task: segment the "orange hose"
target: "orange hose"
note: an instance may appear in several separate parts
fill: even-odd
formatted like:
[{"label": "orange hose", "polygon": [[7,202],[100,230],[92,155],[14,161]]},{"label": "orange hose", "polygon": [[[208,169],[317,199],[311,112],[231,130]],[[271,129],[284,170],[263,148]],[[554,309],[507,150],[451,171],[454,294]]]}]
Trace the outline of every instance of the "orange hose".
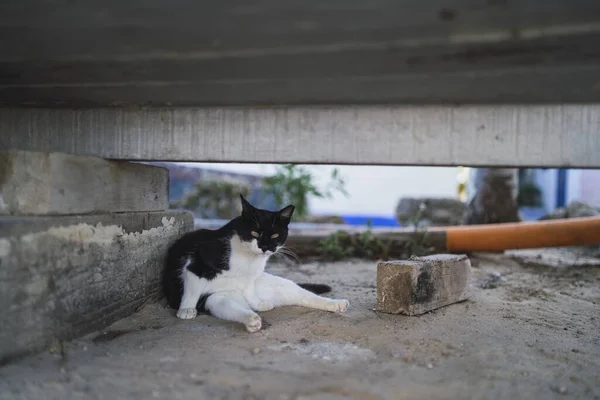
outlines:
[{"label": "orange hose", "polygon": [[595,245],[600,243],[600,217],[586,217],[569,219],[551,220],[523,223],[509,223],[438,228],[430,230],[442,230],[447,232],[447,251],[452,252],[489,251],[502,251],[510,249],[518,249],[569,246]]}]

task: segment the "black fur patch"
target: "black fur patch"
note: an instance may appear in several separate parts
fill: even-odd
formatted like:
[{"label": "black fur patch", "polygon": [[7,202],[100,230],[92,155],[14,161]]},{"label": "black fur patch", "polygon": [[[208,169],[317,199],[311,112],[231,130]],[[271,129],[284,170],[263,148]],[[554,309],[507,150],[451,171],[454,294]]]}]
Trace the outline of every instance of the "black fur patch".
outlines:
[{"label": "black fur patch", "polygon": [[313,293],[318,294],[322,294],[331,292],[332,288],[330,286],[323,284],[299,284],[297,285]]}]

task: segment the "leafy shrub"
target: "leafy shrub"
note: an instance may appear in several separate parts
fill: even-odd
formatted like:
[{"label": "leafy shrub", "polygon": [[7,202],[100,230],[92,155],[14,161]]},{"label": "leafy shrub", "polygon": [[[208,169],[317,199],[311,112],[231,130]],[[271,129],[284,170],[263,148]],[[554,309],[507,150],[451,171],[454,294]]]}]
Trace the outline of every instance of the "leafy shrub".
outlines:
[{"label": "leafy shrub", "polygon": [[177,206],[190,210],[198,217],[203,218],[232,219],[240,214],[240,204],[239,195],[241,194],[246,197],[250,195],[250,188],[246,185],[241,183],[223,180],[202,180],[197,183],[193,192],[186,196]]},{"label": "leafy shrub", "polygon": [[290,204],[295,206],[294,216],[296,220],[303,220],[309,215],[308,201],[311,196],[319,198],[332,198],[334,192],[339,192],[347,196],[345,188],[345,181],[340,177],[338,169],[333,169],[329,183],[325,188],[321,189],[316,186],[313,175],[305,168],[301,166],[293,164],[285,164],[278,167],[277,172],[272,176],[266,177],[263,181],[263,186],[265,194],[273,196],[278,207],[283,207]]}]

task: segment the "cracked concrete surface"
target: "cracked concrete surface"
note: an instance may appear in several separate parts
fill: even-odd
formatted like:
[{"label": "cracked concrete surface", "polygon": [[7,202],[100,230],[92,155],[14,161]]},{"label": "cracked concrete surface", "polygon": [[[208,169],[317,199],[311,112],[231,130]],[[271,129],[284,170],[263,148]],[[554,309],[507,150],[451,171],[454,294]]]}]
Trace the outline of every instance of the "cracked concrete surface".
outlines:
[{"label": "cracked concrete surface", "polygon": [[[240,326],[204,315],[192,320],[178,320],[163,303],[150,304],[137,313],[100,332],[66,344],[62,353],[59,348],[22,360],[0,369],[0,399],[269,399],[413,399],[600,398],[600,268],[596,266],[561,268],[523,266],[508,256],[483,254],[472,257],[474,294],[471,299],[418,317],[374,313],[376,263],[361,261],[301,265],[297,266],[272,265],[269,271],[303,282],[322,282],[334,285],[332,296],[349,298],[352,307],[346,316],[294,307],[277,309],[263,314],[266,329],[251,335]],[[497,275],[504,277],[492,286],[481,283]]]}]

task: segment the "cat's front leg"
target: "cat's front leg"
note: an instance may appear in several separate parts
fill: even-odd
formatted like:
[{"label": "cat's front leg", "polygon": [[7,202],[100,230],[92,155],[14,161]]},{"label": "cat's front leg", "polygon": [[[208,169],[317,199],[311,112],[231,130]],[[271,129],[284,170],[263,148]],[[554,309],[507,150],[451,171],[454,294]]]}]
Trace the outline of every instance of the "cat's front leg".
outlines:
[{"label": "cat's front leg", "polygon": [[206,285],[206,280],[199,277],[186,269],[182,270],[183,293],[179,308],[176,314],[177,317],[181,319],[191,319],[197,317],[197,305],[201,295]]}]

